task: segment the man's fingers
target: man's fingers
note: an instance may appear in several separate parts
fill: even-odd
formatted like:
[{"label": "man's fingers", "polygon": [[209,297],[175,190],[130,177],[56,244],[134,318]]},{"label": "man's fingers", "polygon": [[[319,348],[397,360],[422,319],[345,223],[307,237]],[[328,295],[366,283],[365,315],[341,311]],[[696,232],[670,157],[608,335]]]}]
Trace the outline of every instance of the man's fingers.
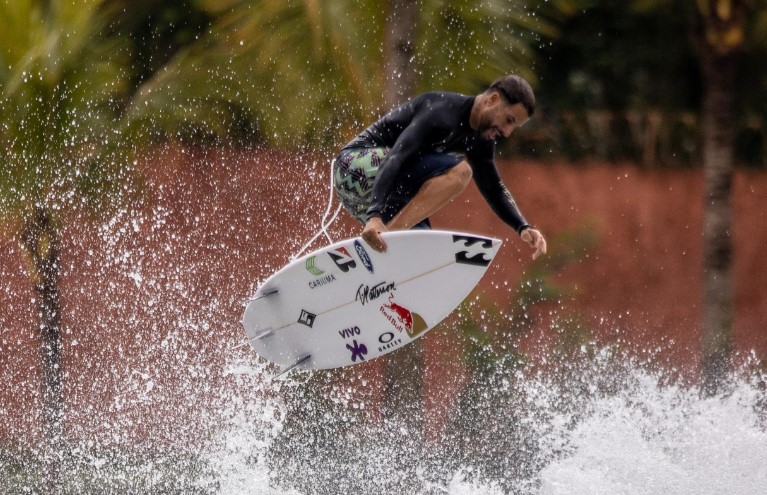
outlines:
[{"label": "man's fingers", "polygon": [[542,236],[538,236],[535,240],[534,246],[536,250],[533,256],[533,259],[536,259],[547,252],[547,245],[545,240]]},{"label": "man's fingers", "polygon": [[533,229],[529,229],[523,232],[523,239],[535,250],[532,256],[532,259],[535,260],[539,257],[547,252],[547,247],[545,239],[541,233]]},{"label": "man's fingers", "polygon": [[379,252],[385,252],[387,247],[381,236],[381,232],[387,230],[379,217],[373,217],[368,221],[363,230],[361,237],[370,247]]},{"label": "man's fingers", "polygon": [[542,249],[539,243],[535,240],[534,240],[530,243],[532,248],[534,248],[534,252],[531,259],[536,260],[542,253],[543,255]]},{"label": "man's fingers", "polygon": [[385,252],[387,247],[386,244],[379,236],[378,239],[377,239],[367,243],[375,250],[382,253]]},{"label": "man's fingers", "polygon": [[385,252],[387,247],[385,242],[383,240],[378,231],[373,230],[364,232],[362,236],[363,240],[375,250],[379,252]]}]

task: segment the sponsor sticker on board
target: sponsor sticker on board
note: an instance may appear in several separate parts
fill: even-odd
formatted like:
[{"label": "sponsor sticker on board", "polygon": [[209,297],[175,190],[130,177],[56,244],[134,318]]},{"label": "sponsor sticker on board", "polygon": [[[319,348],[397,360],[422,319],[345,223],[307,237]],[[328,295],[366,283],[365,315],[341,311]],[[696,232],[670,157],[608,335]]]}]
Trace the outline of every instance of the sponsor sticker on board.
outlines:
[{"label": "sponsor sticker on board", "polygon": [[356,262],[345,248],[342,247],[337,249],[326,252],[336,265],[342,272],[347,273],[351,269],[356,268]]},{"label": "sponsor sticker on board", "polygon": [[355,249],[363,264],[368,271],[372,274],[374,273],[374,268],[371,259],[366,250],[362,244],[358,239],[355,239],[354,244]]},{"label": "sponsor sticker on board", "polygon": [[483,267],[487,267],[492,260],[492,240],[487,238],[478,237],[463,235],[453,235],[453,244],[459,243],[463,249],[455,252],[455,259],[456,263]]},{"label": "sponsor sticker on board", "polygon": [[352,344],[346,344],[346,348],[351,351],[351,358],[352,362],[356,362],[357,358],[361,361],[365,360],[364,356],[368,353],[367,347],[364,343],[360,343],[359,344],[357,340],[353,340]]},{"label": "sponsor sticker on board", "polygon": [[314,276],[318,277],[326,273],[316,265],[316,256],[310,256],[305,263],[305,267],[308,272]]},{"label": "sponsor sticker on board", "polygon": [[361,334],[361,330],[358,325],[354,325],[349,327],[342,329],[338,331],[339,335],[344,339],[356,336]]},{"label": "sponsor sticker on board", "polygon": [[397,347],[402,344],[403,341],[401,337],[397,337],[393,332],[389,332],[387,331],[378,336],[378,340],[381,345],[378,346],[378,352],[381,353]]},{"label": "sponsor sticker on board", "polygon": [[400,333],[404,332],[412,338],[418,335],[429,327],[423,318],[417,313],[411,311],[393,301],[393,293],[389,298],[389,302],[382,305],[379,310],[394,328]]},{"label": "sponsor sticker on board", "polygon": [[372,286],[365,284],[360,284],[355,295],[355,301],[360,302],[363,306],[367,303],[393,291],[396,290],[396,284],[393,282],[381,282]]},{"label": "sponsor sticker on board", "polygon": [[313,325],[316,318],[316,315],[312,313],[302,309],[298,322],[302,324],[311,328]]},{"label": "sponsor sticker on board", "polygon": [[328,274],[319,278],[311,280],[308,284],[309,288],[312,289],[323,286],[336,281],[336,278],[334,274]]}]

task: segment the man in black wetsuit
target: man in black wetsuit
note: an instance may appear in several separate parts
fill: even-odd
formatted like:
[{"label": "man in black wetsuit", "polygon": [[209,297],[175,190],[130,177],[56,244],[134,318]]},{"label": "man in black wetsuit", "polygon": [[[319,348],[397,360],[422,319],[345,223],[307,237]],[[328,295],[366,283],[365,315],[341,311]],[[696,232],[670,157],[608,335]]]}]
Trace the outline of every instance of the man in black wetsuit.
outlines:
[{"label": "man in black wetsuit", "polygon": [[534,249],[533,260],[546,252],[546,241],[539,231],[528,224],[500,177],[494,161],[495,139],[501,136],[507,137],[529,119],[534,111],[535,98],[529,84],[518,76],[510,75],[496,80],[482,95],[466,96],[454,93],[436,92],[422,94],[386,114],[345,146],[335,161],[334,176],[337,191],[345,208],[364,225],[362,237],[374,249],[383,252],[387,247],[379,233],[389,230],[402,230],[414,228],[430,228],[428,217],[464,190],[473,176],[480,192],[497,215],[517,232]]}]

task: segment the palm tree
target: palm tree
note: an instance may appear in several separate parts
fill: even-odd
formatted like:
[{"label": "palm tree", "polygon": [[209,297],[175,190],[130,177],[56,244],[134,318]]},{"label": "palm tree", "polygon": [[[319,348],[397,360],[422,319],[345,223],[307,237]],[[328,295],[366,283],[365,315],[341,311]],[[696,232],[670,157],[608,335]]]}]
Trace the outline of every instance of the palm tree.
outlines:
[{"label": "palm tree", "polygon": [[728,372],[732,350],[733,293],[732,282],[731,192],[734,166],[735,130],[735,104],[738,88],[736,77],[739,57],[754,42],[750,35],[755,25],[757,37],[764,39],[765,15],[764,0],[697,0],[693,3],[670,0],[635,0],[633,7],[640,10],[655,9],[670,9],[688,16],[692,43],[697,53],[703,80],[703,96],[701,108],[702,157],[705,182],[704,209],[704,267],[702,367],[703,388],[706,393],[715,394],[720,388]]},{"label": "palm tree", "polygon": [[[478,3],[468,0],[391,0],[387,2],[368,0],[203,0],[202,4],[213,21],[209,33],[178,58],[178,70],[170,71],[165,76],[166,88],[179,87],[212,77],[222,80],[223,88],[220,99],[239,102],[258,127],[257,135],[269,144],[281,147],[340,144],[398,101],[417,91],[436,88],[467,92],[478,91],[500,74],[514,71],[532,79],[533,47],[541,38],[554,33],[554,17],[573,8],[574,0],[556,0],[535,11],[531,6],[539,3],[496,0]],[[219,88],[219,84],[206,84],[203,89]],[[164,92],[152,90],[152,94],[160,96]]]},{"label": "palm tree", "polygon": [[63,403],[61,321],[61,304],[59,291],[61,222],[64,213],[79,204],[97,196],[96,190],[109,187],[121,167],[103,151],[118,144],[113,132],[118,100],[125,88],[116,42],[107,40],[94,41],[104,23],[100,12],[101,0],[85,0],[78,2],[59,0],[39,1],[29,0],[0,3],[0,141],[4,150],[0,172],[0,219],[16,219],[20,224],[19,239],[28,259],[29,275],[35,290],[39,323],[42,370],[43,437],[48,443],[49,488],[58,487],[57,461],[61,459],[63,442]]},{"label": "palm tree", "polygon": [[729,368],[732,345],[732,326],[733,298],[732,279],[731,194],[734,164],[735,130],[734,103],[737,90],[736,74],[738,57],[745,48],[747,24],[756,2],[748,0],[698,0],[694,24],[694,42],[699,58],[704,81],[704,90],[702,106],[702,146],[705,181],[704,244],[703,352],[702,368],[704,391],[712,394],[718,391]]}]

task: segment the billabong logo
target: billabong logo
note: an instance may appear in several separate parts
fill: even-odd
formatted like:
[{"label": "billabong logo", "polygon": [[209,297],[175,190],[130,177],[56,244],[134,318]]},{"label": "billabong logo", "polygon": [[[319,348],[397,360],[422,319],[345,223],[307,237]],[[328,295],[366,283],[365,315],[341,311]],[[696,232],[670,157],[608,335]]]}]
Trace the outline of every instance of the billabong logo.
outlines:
[{"label": "billabong logo", "polygon": [[492,260],[492,240],[486,238],[458,235],[453,235],[453,243],[463,243],[462,247],[466,249],[455,252],[455,259],[456,263],[485,267],[489,265]]},{"label": "billabong logo", "polygon": [[315,276],[320,276],[325,273],[323,270],[316,266],[316,256],[312,256],[306,259],[305,266],[306,270],[311,274]]},{"label": "billabong logo", "polygon": [[374,273],[374,268],[371,259],[363,246],[357,238],[354,242],[355,249],[361,260],[363,264],[370,273]]},{"label": "billabong logo", "polygon": [[356,262],[345,248],[341,247],[333,251],[329,251],[327,253],[341,271],[345,273],[351,269],[356,268]]}]

